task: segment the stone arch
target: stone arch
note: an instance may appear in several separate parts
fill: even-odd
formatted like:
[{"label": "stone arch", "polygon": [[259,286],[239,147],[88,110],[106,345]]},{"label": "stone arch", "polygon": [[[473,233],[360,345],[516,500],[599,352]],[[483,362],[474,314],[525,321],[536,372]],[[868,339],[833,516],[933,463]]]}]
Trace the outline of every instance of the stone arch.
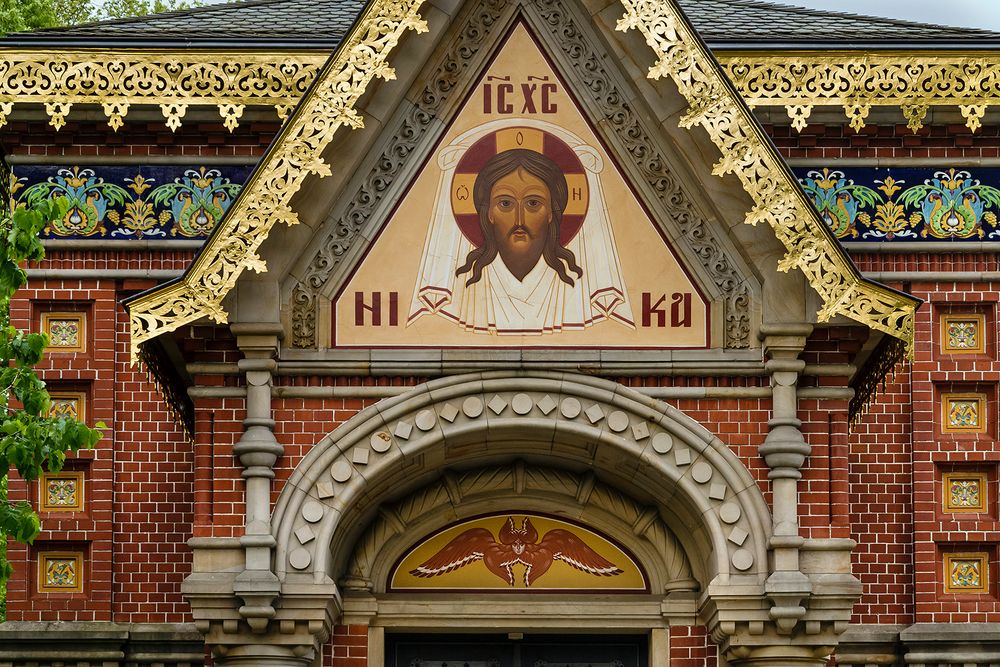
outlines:
[{"label": "stone arch", "polygon": [[498,506],[515,507],[519,510],[545,512],[572,519],[598,530],[623,544],[636,556],[648,578],[651,591],[659,593],[698,588],[691,566],[679,542],[662,520],[657,508],[639,503],[619,490],[598,481],[593,473],[579,473],[517,461],[511,464],[460,471],[448,470],[439,479],[396,502],[381,507],[379,515],[365,532],[352,553],[343,583],[347,589],[384,593],[393,565],[419,539],[456,521],[487,513]]},{"label": "stone arch", "polygon": [[762,585],[767,575],[767,550],[771,521],[763,496],[747,469],[723,442],[678,409],[607,380],[573,374],[492,372],[441,378],[416,387],[412,391],[363,410],[319,442],[294,471],[278,498],[272,525],[276,541],[275,572],[283,582],[332,583],[346,574],[348,557],[365,529],[385,506],[426,485],[451,467],[481,467],[514,459],[577,472],[592,470],[595,479],[657,509],[695,567],[692,573],[705,591],[730,583]]}]

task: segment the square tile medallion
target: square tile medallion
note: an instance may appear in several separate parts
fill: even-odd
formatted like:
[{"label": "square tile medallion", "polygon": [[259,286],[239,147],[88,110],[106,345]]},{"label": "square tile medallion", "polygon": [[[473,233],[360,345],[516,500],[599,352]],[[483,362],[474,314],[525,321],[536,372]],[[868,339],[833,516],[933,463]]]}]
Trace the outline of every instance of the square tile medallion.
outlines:
[{"label": "square tile medallion", "polygon": [[967,473],[952,472],[943,474],[943,508],[945,513],[982,512],[987,511],[987,477],[985,473]]},{"label": "square tile medallion", "polygon": [[50,404],[48,416],[57,418],[62,417],[75,420],[86,420],[86,393],[81,391],[50,391]]},{"label": "square tile medallion", "polygon": [[986,395],[977,393],[962,394],[952,393],[946,393],[941,395],[942,407],[942,430],[946,432],[985,432],[987,420],[986,409]]},{"label": "square tile medallion", "polygon": [[86,315],[81,312],[72,313],[62,312],[50,312],[41,314],[41,330],[49,335],[50,342],[48,350],[52,352],[86,352]]},{"label": "square tile medallion", "polygon": [[51,551],[38,551],[38,590],[43,593],[62,592],[81,592],[83,588],[83,554],[79,552]]},{"label": "square tile medallion", "polygon": [[945,593],[986,593],[989,588],[989,554],[985,552],[975,552],[973,553],[948,553],[944,555]]},{"label": "square tile medallion", "polygon": [[941,317],[941,330],[942,352],[950,354],[981,354],[985,352],[985,316],[981,314],[946,314]]},{"label": "square tile medallion", "polygon": [[39,480],[39,509],[43,512],[79,512],[84,510],[84,473],[80,471],[63,471],[59,473],[43,473]]}]

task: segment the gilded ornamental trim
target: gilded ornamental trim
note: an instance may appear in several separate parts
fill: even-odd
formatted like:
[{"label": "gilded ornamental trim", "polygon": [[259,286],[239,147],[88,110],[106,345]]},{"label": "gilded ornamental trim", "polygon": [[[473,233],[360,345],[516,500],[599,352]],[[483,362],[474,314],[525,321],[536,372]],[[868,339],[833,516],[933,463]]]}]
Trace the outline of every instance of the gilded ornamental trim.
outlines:
[{"label": "gilded ornamental trim", "polygon": [[622,0],[627,13],[617,24],[617,30],[638,29],[659,58],[647,75],[654,80],[669,75],[690,106],[679,125],[689,129],[697,125],[705,129],[723,155],[712,171],[718,176],[735,173],[755,204],[745,219],[748,224],[767,222],[788,252],[777,268],[783,272],[798,267],[821,298],[824,304],[816,316],[821,323],[842,315],[905,341],[908,353],[912,358],[914,315],[918,302],[912,298],[863,279],[819,217],[786,165],[766,137],[750,111],[714,62],[711,55],[674,2],[658,0]]},{"label": "gilded ornamental trim", "polygon": [[798,52],[764,55],[750,52],[728,53],[719,58],[727,74],[749,106],[784,105],[796,131],[804,128],[815,106],[842,106],[853,129],[860,130],[873,106],[893,106],[900,107],[910,129],[915,132],[921,128],[929,108],[935,106],[958,106],[969,128],[974,132],[980,127],[987,108],[1000,100],[1000,60],[996,53],[977,53],[946,54],[915,51],[883,52],[867,54],[849,51]]},{"label": "gilded ornamental trim", "polygon": [[[42,104],[53,127],[60,130],[74,105],[100,104],[113,130],[121,127],[131,106],[143,104],[158,104],[169,128],[176,131],[190,106],[216,106],[228,129],[235,129],[247,106],[271,106],[284,121],[327,60],[327,51],[265,52],[221,51],[150,51],[114,49],[105,51],[0,50],[0,126],[4,125],[15,104]],[[718,54],[720,63],[750,107],[779,105],[785,107],[794,128],[802,130],[816,106],[841,106],[854,130],[861,130],[873,106],[899,106],[913,132],[921,128],[929,107],[958,106],[972,132],[980,127],[987,108],[1000,100],[1000,58],[994,53],[948,54],[920,51],[861,53],[854,51],[800,51],[768,55],[747,51]]]},{"label": "gilded ornamental trim", "polygon": [[176,131],[190,106],[216,106],[227,128],[235,130],[246,106],[272,106],[283,121],[308,88],[328,58],[328,53],[302,53],[190,51],[76,51],[16,50],[0,52],[0,126],[5,124],[15,105],[30,103],[43,105],[53,127],[58,130],[65,124],[67,115],[76,104],[100,104],[113,130],[120,128],[131,106],[142,104],[159,105],[168,127]]},{"label": "gilded ornamental trim", "polygon": [[361,127],[362,120],[353,107],[374,76],[393,79],[396,73],[385,62],[406,29],[427,32],[427,27],[417,11],[423,0],[373,0],[350,34],[323,68],[313,89],[300,103],[199,255],[179,281],[140,297],[130,303],[132,358],[137,361],[140,344],[206,316],[220,324],[228,319],[221,303],[244,270],[266,271],[266,266],[256,252],[278,220],[292,226],[299,221],[289,202],[308,174],[330,175],[330,167],[321,156],[340,126]]}]

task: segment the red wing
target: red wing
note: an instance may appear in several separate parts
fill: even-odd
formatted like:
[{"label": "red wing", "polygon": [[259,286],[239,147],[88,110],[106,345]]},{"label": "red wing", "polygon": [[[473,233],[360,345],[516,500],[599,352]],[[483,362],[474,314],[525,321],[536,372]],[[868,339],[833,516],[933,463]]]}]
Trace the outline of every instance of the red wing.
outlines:
[{"label": "red wing", "polygon": [[571,532],[560,529],[555,529],[546,533],[539,544],[539,548],[549,551],[554,559],[563,561],[575,568],[588,573],[600,576],[613,576],[623,573],[623,570],[604,558]]},{"label": "red wing", "polygon": [[410,574],[419,577],[431,577],[446,573],[483,558],[485,553],[495,547],[496,543],[490,531],[482,528],[473,528],[461,533],[438,552],[416,568],[410,571]]}]

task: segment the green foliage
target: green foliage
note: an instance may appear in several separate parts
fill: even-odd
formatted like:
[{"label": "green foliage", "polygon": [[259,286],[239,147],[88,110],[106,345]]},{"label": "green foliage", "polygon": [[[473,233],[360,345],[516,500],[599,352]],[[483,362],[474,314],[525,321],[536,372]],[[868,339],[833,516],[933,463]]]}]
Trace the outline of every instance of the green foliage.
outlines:
[{"label": "green foliage", "polygon": [[[40,531],[39,517],[27,502],[11,503],[6,498],[6,478],[12,466],[25,481],[36,480],[43,471],[58,472],[64,465],[67,453],[94,446],[101,436],[102,422],[93,429],[72,419],[47,417],[50,399],[43,382],[33,370],[42,358],[49,339],[45,333],[28,333],[19,330],[10,323],[10,301],[28,279],[23,265],[27,262],[37,262],[44,258],[44,248],[38,236],[46,224],[65,215],[68,209],[65,197],[34,202],[30,207],[19,207],[12,212],[0,214],[0,544],[6,545],[7,537],[29,545]],[[11,571],[5,548],[0,551],[0,584],[10,577]]]},{"label": "green foliage", "polygon": [[99,0],[0,0],[0,35],[20,31],[65,26],[110,19],[117,19],[192,8],[204,4],[199,0],[107,0],[103,2]]}]

